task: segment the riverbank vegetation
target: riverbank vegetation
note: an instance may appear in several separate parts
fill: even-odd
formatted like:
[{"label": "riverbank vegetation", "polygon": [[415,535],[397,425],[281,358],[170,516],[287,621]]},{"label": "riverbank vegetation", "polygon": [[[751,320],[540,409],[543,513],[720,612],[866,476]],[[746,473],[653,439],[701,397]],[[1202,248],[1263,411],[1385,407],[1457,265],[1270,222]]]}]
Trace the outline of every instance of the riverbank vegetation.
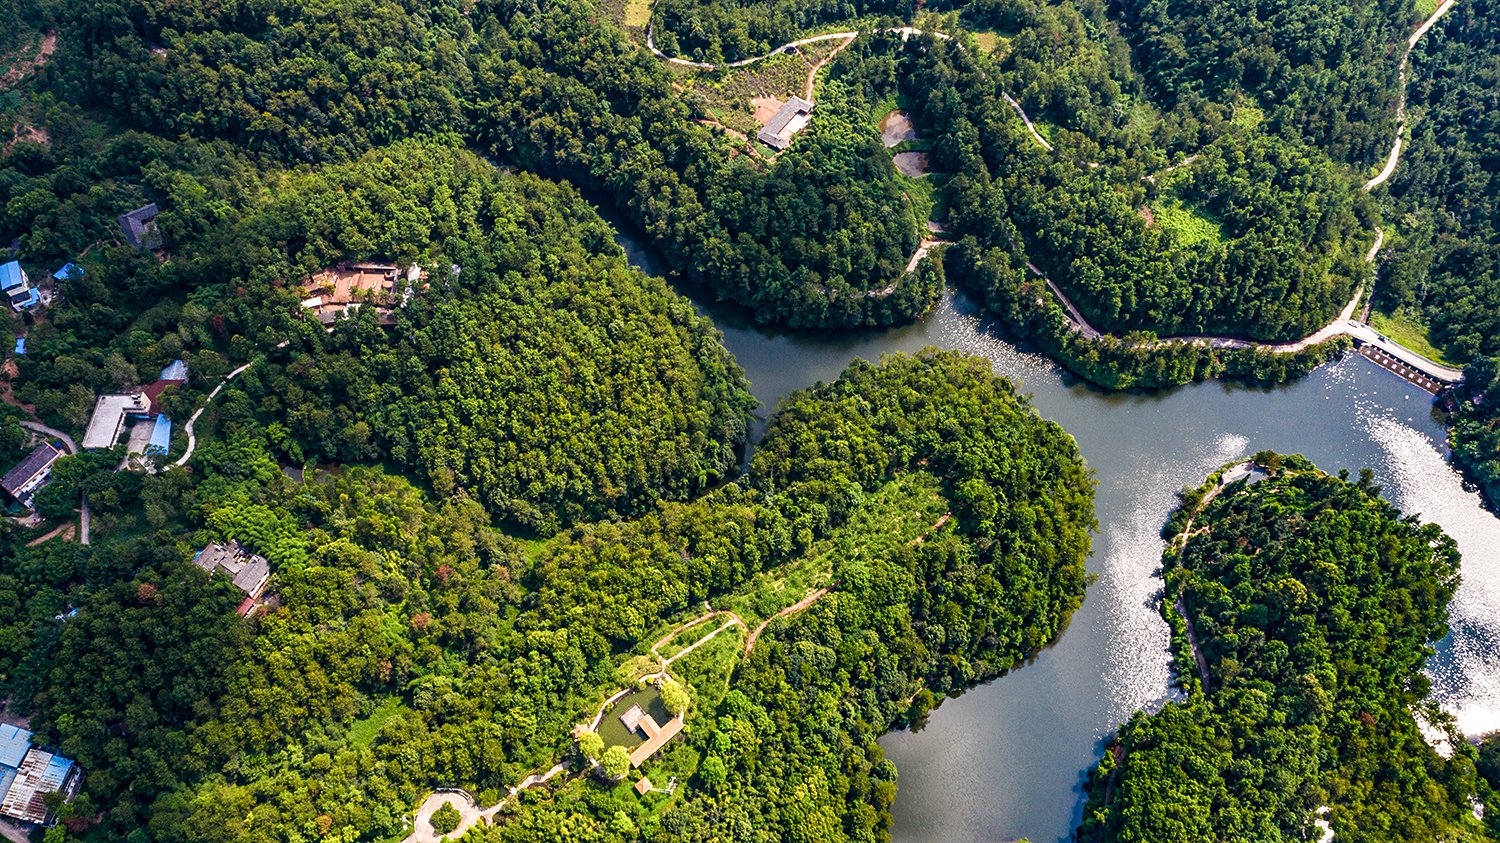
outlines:
[{"label": "riverbank vegetation", "polygon": [[[755,827],[785,838],[812,822],[816,840],[880,834],[887,827],[896,774],[874,740],[937,695],[1004,673],[1055,636],[1082,599],[1092,517],[1092,480],[1068,435],[1039,417],[982,358],[929,351],[851,367],[836,383],[794,394],[781,404],[748,475],[687,503],[667,503],[638,519],[580,525],[528,551],[495,527],[498,519],[475,498],[420,489],[377,466],[341,465],[289,478],[271,461],[270,427],[248,418],[182,494],[197,506],[153,533],[82,549],[58,543],[6,550],[2,583],[26,606],[28,644],[4,673],[5,689],[42,739],[62,747],[88,770],[85,804],[104,814],[94,833],[139,841],[258,840],[311,828],[352,841],[399,837],[401,816],[434,784],[492,792],[572,754],[571,725],[592,715],[625,664],[645,653],[662,627],[761,587],[760,574],[804,567],[829,571],[835,588],[805,610],[772,623],[743,662],[743,634],[724,633],[673,666],[691,684],[690,731],[650,771],[654,779],[680,778],[675,795],[638,800],[627,787],[568,777],[505,807],[483,836],[496,840],[555,839],[561,828],[607,829],[625,811],[630,839],[693,840]],[[233,535],[255,548],[298,548],[275,559],[277,603],[246,624],[234,615],[237,591],[186,563],[199,543]],[[946,507],[952,518],[886,528],[892,507],[919,500],[922,521]],[[67,600],[81,609],[66,625],[46,618]]]},{"label": "riverbank vegetation", "polygon": [[1323,474],[1303,458],[1259,454],[1256,462],[1275,466],[1269,479],[1233,482],[1196,514],[1192,534],[1165,551],[1163,613],[1173,626],[1173,665],[1187,700],[1169,703],[1155,714],[1137,713],[1122,727],[1089,777],[1089,797],[1078,839],[1160,841],[1310,839],[1319,835],[1315,820],[1329,821],[1336,839],[1359,841],[1486,839],[1492,832],[1471,813],[1471,796],[1485,802],[1494,792],[1476,776],[1474,749],[1454,735],[1455,755],[1444,760],[1424,741],[1414,712],[1445,729],[1443,716],[1425,701],[1430,682],[1422,672],[1433,643],[1446,634],[1446,606],[1458,584],[1459,556],[1454,542],[1437,527],[1406,517],[1381,498],[1367,471],[1355,482]]}]

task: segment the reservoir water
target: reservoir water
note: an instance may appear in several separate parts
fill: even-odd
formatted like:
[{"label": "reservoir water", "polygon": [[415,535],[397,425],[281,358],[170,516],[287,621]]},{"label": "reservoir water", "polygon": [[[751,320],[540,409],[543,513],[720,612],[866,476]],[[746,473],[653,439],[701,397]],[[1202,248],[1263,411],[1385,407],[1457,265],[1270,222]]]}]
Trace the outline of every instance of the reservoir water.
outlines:
[{"label": "reservoir water", "polygon": [[[1451,631],[1428,664],[1436,698],[1471,737],[1500,729],[1500,524],[1446,462],[1445,429],[1431,417],[1431,396],[1355,354],[1319,369],[1299,382],[1275,388],[1252,388],[1215,381],[1151,393],[1110,393],[1088,386],[1047,360],[1004,338],[967,295],[951,292],[919,323],[889,329],[837,334],[796,334],[757,327],[737,309],[715,303],[700,290],[682,289],[723,332],[723,342],[746,372],[765,418],[782,394],[835,378],[855,357],[877,362],[881,355],[936,346],[983,355],[1031,396],[1038,411],[1070,431],[1097,477],[1098,532],[1089,568],[1099,577],[1060,639],[1018,672],[944,701],[921,730],[891,732],[880,742],[900,771],[892,838],[899,843],[990,843],[1027,838],[1035,843],[1068,840],[1082,813],[1081,783],[1110,733],[1136,709],[1159,705],[1171,697],[1167,626],[1158,613],[1160,530],[1183,484],[1197,485],[1216,466],[1262,449],[1302,454],[1330,472],[1371,468],[1393,504],[1442,525],[1463,551],[1463,582],[1451,607]],[[600,210],[623,234],[617,238],[634,264],[655,275],[664,267],[607,204]]]}]

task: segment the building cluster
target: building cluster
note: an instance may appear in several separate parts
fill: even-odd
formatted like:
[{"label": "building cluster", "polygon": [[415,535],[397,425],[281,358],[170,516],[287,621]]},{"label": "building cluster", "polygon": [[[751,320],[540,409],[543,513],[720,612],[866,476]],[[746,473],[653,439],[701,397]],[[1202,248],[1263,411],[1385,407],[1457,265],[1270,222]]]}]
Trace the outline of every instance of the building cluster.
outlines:
[{"label": "building cluster", "polygon": [[[404,270],[392,264],[376,263],[342,263],[309,277],[302,285],[306,297],[301,306],[310,309],[324,326],[332,325],[340,313],[351,314],[367,303],[375,307],[380,324],[394,324],[394,306],[399,302],[404,303],[425,276],[420,267],[413,265]],[[405,284],[398,298],[398,284],[404,280]]]},{"label": "building cluster", "polygon": [[234,585],[247,596],[237,609],[239,615],[246,616],[253,610],[269,582],[271,571],[268,560],[261,556],[252,554],[234,539],[225,544],[210,544],[198,552],[193,561],[198,567],[211,575],[223,575],[229,577]]},{"label": "building cluster", "polygon": [[129,421],[137,422],[128,443],[129,454],[133,456],[165,455],[170,448],[171,419],[161,411],[159,400],[166,387],[186,385],[189,371],[183,361],[177,360],[162,370],[156,382],[132,392],[100,395],[97,400],[95,409],[81,444],[83,450],[109,450],[116,446]]},{"label": "building cluster", "polygon": [[81,771],[73,761],[31,744],[32,733],[14,725],[0,724],[0,816],[23,823],[38,825],[52,825],[56,819],[54,812],[47,807],[45,795],[58,792],[68,802],[78,793],[81,782]]}]

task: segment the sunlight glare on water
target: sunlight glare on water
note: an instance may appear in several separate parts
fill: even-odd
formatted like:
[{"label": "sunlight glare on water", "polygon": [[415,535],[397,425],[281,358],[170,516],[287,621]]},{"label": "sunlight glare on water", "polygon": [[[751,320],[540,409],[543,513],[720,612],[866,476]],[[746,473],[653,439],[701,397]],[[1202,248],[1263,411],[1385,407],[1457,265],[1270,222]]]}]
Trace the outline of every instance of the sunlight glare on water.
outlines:
[{"label": "sunlight glare on water", "polygon": [[1461,571],[1462,582],[1450,605],[1450,636],[1439,643],[1426,671],[1434,684],[1432,697],[1456,719],[1465,736],[1475,737],[1500,730],[1500,522],[1483,511],[1478,493],[1465,490],[1459,475],[1448,465],[1428,437],[1380,412],[1368,416],[1370,435],[1387,451],[1390,461],[1387,471],[1396,480],[1385,496],[1407,513],[1418,513],[1424,523],[1438,522],[1457,542],[1463,557]]}]

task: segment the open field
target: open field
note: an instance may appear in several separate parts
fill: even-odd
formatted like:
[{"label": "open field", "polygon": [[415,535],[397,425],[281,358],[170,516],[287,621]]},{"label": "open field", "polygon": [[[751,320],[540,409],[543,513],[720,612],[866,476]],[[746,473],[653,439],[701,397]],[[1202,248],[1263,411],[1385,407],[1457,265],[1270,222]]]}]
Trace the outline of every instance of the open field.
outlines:
[{"label": "open field", "polygon": [[1456,367],[1463,366],[1462,362],[1449,359],[1431,342],[1427,326],[1405,311],[1399,311],[1390,315],[1372,311],[1369,324],[1380,333],[1439,364]]}]

